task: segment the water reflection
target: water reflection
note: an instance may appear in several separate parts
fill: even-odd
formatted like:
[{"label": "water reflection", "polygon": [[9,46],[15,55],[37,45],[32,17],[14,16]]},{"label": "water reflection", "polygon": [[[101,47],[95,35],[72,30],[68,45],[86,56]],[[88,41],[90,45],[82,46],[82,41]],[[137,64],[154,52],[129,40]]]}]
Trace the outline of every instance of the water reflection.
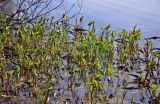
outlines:
[{"label": "water reflection", "polygon": [[122,29],[122,28],[126,28],[129,29],[136,25],[141,28],[142,28],[143,31],[142,32],[147,35],[149,34],[154,35],[159,33],[160,21],[159,16],[160,18],[160,12],[159,14],[160,8],[160,1],[158,0],[84,0],[84,4],[82,12],[82,15],[84,15],[88,22],[89,21],[93,19],[95,20],[98,26],[101,25],[105,25],[109,23],[111,23],[113,28],[117,30],[118,31]]}]

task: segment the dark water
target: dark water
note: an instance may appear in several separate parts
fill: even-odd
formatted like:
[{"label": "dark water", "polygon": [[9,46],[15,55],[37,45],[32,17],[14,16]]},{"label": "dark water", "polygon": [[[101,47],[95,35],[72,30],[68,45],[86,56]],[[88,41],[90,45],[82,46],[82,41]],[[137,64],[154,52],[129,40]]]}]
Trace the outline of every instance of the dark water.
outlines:
[{"label": "dark water", "polygon": [[[83,7],[81,13],[85,18],[86,22],[93,20],[95,20],[98,28],[98,26],[104,26],[109,23],[113,26],[111,27],[117,31],[119,31],[124,28],[129,30],[136,25],[140,28],[142,29],[142,33],[144,37],[152,36],[155,35],[159,35],[160,31],[160,0],[83,0]],[[67,2],[69,6],[69,4],[75,2],[75,0],[70,0]]]}]

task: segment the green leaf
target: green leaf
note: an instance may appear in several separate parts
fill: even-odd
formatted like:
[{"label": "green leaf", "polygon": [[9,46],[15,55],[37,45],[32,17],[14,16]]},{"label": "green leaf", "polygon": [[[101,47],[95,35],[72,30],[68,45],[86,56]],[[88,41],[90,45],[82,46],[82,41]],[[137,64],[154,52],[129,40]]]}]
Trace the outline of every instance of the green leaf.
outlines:
[{"label": "green leaf", "polygon": [[24,26],[23,30],[24,28],[24,32],[27,32],[27,30]]},{"label": "green leaf", "polygon": [[99,71],[95,76],[94,76],[96,80],[100,79],[102,75]]},{"label": "green leaf", "polygon": [[111,26],[109,23],[104,29],[104,30],[108,30]]},{"label": "green leaf", "polygon": [[94,24],[94,21],[90,21],[92,22],[88,23],[88,26],[92,26],[90,25]]},{"label": "green leaf", "polygon": [[101,30],[105,30],[104,29],[101,25],[100,28]]},{"label": "green leaf", "polygon": [[97,38],[95,45],[100,45],[101,43],[102,42],[98,39]]},{"label": "green leaf", "polygon": [[97,87],[99,86],[97,85],[99,85],[97,80],[93,80],[94,85]]},{"label": "green leaf", "polygon": [[134,101],[134,96],[132,96],[131,101],[132,104]]},{"label": "green leaf", "polygon": [[65,16],[64,12],[62,15],[62,18],[66,17]]},{"label": "green leaf", "polygon": [[80,42],[77,41],[75,42],[76,46],[80,46]]},{"label": "green leaf", "polygon": [[145,45],[149,46],[153,46],[153,45],[152,41],[148,40],[143,41],[145,42]]},{"label": "green leaf", "polygon": [[83,15],[80,19],[80,22],[82,22],[84,17]]},{"label": "green leaf", "polygon": [[9,28],[12,26],[7,26],[6,29],[7,31],[11,29]]},{"label": "green leaf", "polygon": [[108,73],[112,76],[114,76],[114,72],[110,65],[109,65],[108,69]]},{"label": "green leaf", "polygon": [[94,68],[98,70],[102,69],[101,68],[101,64],[99,59],[96,59],[94,62],[93,66],[92,64],[93,68]]},{"label": "green leaf", "polygon": [[52,16],[50,17],[53,19],[56,17]]},{"label": "green leaf", "polygon": [[37,77],[38,73],[37,75],[37,69],[35,67],[34,72],[34,73]]},{"label": "green leaf", "polygon": [[160,53],[160,51],[153,49],[151,52],[153,56],[159,57]]},{"label": "green leaf", "polygon": [[69,16],[66,16],[66,20],[69,21]]},{"label": "green leaf", "polygon": [[79,28],[78,22],[76,17],[75,27],[78,28]]},{"label": "green leaf", "polygon": [[151,68],[153,68],[156,63],[156,61],[152,61],[154,60],[150,61],[149,60],[148,66]]},{"label": "green leaf", "polygon": [[29,66],[31,66],[35,65],[35,62],[30,60],[29,60]]},{"label": "green leaf", "polygon": [[73,72],[77,72],[81,70],[82,69],[78,67],[78,68],[73,69]]},{"label": "green leaf", "polygon": [[18,65],[16,65],[16,70],[19,71],[20,71],[20,66]]},{"label": "green leaf", "polygon": [[113,30],[111,36],[112,34],[112,41],[115,39],[116,35],[116,34]]},{"label": "green leaf", "polygon": [[155,83],[152,87],[152,93],[155,97],[156,95],[156,90],[157,90],[159,86],[156,84]]},{"label": "green leaf", "polygon": [[84,65],[87,65],[87,61],[83,58],[82,60]]},{"label": "green leaf", "polygon": [[39,48],[36,48],[34,52],[41,52],[42,51],[41,48],[37,47]]}]

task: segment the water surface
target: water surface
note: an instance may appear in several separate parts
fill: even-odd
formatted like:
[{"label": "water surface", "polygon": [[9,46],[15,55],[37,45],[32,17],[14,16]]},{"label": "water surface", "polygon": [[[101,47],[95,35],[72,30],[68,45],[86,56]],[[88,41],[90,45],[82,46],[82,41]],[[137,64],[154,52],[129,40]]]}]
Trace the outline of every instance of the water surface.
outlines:
[{"label": "water surface", "polygon": [[[93,20],[95,20],[97,25],[97,27],[102,25],[103,26],[107,25],[109,23],[111,24],[113,28],[117,31],[119,31],[124,28],[129,30],[132,28],[136,25],[140,28],[142,29],[142,33],[144,37],[147,37],[149,35],[151,36],[155,35],[159,35],[160,31],[159,29],[160,27],[160,1],[158,0],[83,0],[83,7],[81,13],[85,18],[86,22]],[[67,4],[72,3],[75,1],[73,0],[69,0]]]}]

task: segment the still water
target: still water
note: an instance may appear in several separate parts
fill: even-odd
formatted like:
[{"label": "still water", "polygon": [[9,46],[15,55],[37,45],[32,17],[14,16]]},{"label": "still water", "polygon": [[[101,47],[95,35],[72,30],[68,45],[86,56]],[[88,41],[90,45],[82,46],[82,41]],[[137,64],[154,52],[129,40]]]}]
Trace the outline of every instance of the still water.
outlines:
[{"label": "still water", "polygon": [[[97,27],[106,25],[109,23],[113,26],[111,27],[117,31],[119,31],[124,28],[129,30],[133,28],[136,24],[137,26],[138,27],[142,29],[143,38],[144,37],[146,37],[160,34],[160,0],[83,0],[83,7],[81,13],[81,15],[83,15],[86,21],[86,23],[92,20],[95,20],[96,22]],[[69,4],[74,2],[74,0],[69,0],[68,2],[68,6]]]}]

